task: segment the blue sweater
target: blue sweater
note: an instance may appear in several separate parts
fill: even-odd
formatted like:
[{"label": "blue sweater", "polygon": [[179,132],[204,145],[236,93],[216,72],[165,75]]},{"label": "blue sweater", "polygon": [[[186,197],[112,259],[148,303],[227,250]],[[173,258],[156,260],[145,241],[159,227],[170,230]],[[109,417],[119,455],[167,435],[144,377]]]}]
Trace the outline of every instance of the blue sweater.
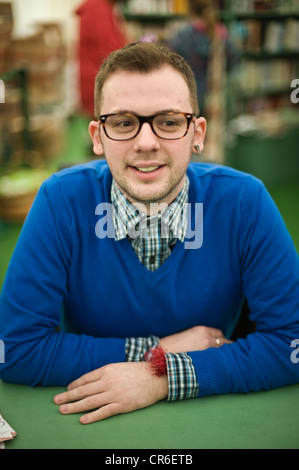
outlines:
[{"label": "blue sweater", "polygon": [[[125,361],[125,338],[155,335],[161,337],[198,325],[220,328],[228,338],[236,325],[243,297],[247,298],[252,321],[256,322],[256,332],[231,344],[190,353],[199,384],[199,396],[221,393],[242,392],[273,388],[299,382],[299,364],[291,360],[291,341],[299,337],[299,283],[298,256],[280,214],[261,182],[252,176],[221,166],[191,163],[188,172],[190,182],[189,203],[203,203],[203,243],[198,249],[189,249],[178,240],[171,255],[157,271],[150,272],[141,264],[127,239],[117,242],[111,237],[99,238],[96,234],[96,227],[101,218],[96,209],[103,202],[110,203],[111,175],[107,164],[102,160],[57,172],[42,185],[24,225],[9,266],[0,299],[0,336],[5,346],[5,363],[0,365],[0,377],[5,381],[35,385],[66,385],[83,374],[108,363]],[[58,329],[63,309],[67,329]]]}]

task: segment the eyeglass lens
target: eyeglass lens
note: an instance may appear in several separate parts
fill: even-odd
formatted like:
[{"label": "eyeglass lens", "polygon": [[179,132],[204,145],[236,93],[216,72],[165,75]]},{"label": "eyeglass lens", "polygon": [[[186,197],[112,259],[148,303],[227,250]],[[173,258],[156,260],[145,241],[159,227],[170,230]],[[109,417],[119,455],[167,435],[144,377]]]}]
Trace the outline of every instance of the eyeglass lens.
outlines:
[{"label": "eyeglass lens", "polygon": [[169,114],[162,114],[148,119],[144,118],[140,119],[136,116],[128,114],[120,114],[108,116],[105,122],[105,127],[108,137],[118,140],[126,140],[135,137],[138,133],[143,122],[148,121],[146,122],[152,123],[152,128],[157,136],[167,139],[175,139],[183,137],[185,135],[188,125],[187,117],[184,114],[174,113]]}]

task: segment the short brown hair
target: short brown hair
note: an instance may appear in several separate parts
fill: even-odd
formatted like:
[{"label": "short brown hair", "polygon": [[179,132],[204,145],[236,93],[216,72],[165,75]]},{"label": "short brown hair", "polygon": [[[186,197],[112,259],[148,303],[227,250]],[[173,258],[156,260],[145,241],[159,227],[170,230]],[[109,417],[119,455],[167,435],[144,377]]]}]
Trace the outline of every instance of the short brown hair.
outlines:
[{"label": "short brown hair", "polygon": [[169,50],[168,47],[161,43],[135,42],[111,53],[102,65],[95,79],[95,115],[97,119],[100,114],[102,95],[102,91],[105,81],[114,73],[120,71],[125,71],[147,73],[160,69],[168,65],[172,67],[182,75],[185,80],[189,90],[191,105],[195,114],[199,115],[196,81],[193,72],[183,57]]}]

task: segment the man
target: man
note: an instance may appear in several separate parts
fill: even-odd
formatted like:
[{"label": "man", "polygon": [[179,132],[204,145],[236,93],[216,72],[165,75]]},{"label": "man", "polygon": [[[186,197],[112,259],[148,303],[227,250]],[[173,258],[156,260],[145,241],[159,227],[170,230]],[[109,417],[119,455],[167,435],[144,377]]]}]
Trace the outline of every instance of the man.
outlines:
[{"label": "man", "polygon": [[[96,77],[95,114],[99,119],[90,123],[89,129],[96,155],[105,154],[107,162],[98,161],[64,170],[54,175],[42,186],[25,223],[7,274],[0,302],[0,334],[5,344],[7,362],[0,367],[0,375],[3,380],[34,385],[68,385],[67,390],[54,398],[62,414],[81,412],[80,423],[88,423],[148,406],[160,400],[175,400],[208,395],[269,389],[299,382],[299,367],[290,360],[292,340],[299,337],[298,256],[281,217],[261,182],[249,175],[211,164],[190,163],[192,151],[203,149],[206,123],[198,114],[195,79],[184,59],[158,44],[136,43],[111,54]],[[229,338],[235,326],[245,296],[258,331],[232,343]],[[63,303],[68,329],[57,331]]]},{"label": "man", "polygon": [[76,9],[76,13],[79,18],[79,47],[78,56],[79,62],[80,94],[81,108],[86,115],[91,118],[93,117],[94,103],[94,81],[100,66],[111,52],[122,47],[128,42],[126,36],[124,25],[125,24],[118,9],[118,4],[123,3],[122,0],[86,0]]}]

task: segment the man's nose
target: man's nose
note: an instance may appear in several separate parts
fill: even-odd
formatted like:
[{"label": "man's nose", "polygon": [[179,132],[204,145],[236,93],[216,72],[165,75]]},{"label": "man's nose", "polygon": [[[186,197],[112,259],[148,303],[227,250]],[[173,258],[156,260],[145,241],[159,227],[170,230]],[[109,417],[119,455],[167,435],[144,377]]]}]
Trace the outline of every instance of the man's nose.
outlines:
[{"label": "man's nose", "polygon": [[139,132],[135,139],[135,150],[156,150],[160,148],[159,138],[155,134],[152,129],[149,123],[143,123]]}]

